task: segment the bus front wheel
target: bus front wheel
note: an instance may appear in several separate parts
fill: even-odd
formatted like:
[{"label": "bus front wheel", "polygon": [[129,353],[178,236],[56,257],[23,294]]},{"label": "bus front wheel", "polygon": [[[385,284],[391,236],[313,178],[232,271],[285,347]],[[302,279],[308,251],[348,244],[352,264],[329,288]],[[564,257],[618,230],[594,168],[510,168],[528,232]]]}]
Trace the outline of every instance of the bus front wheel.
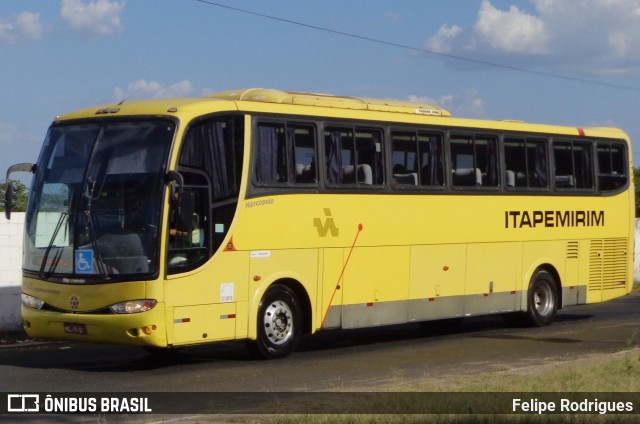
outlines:
[{"label": "bus front wheel", "polygon": [[533,277],[530,284],[527,296],[527,318],[531,325],[538,326],[545,326],[550,324],[554,321],[557,311],[558,300],[558,295],[554,278],[552,274],[545,270],[539,270]]},{"label": "bus front wheel", "polygon": [[257,337],[256,341],[250,344],[250,350],[262,358],[269,359],[286,357],[295,350],[300,341],[302,327],[300,302],[292,290],[283,285],[276,284],[268,289],[261,300],[258,310]]}]

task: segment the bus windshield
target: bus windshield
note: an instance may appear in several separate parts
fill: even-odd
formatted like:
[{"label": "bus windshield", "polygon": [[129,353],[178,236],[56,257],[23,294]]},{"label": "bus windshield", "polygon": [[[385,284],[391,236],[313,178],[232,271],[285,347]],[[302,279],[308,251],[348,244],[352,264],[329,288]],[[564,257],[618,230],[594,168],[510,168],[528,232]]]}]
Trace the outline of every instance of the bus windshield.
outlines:
[{"label": "bus windshield", "polygon": [[36,174],[30,196],[26,220],[23,266],[26,272],[35,273],[41,277],[59,277],[64,282],[74,283],[116,281],[122,278],[150,278],[158,273],[159,234],[163,189],[169,151],[176,127],[172,120],[151,120],[103,121],[68,125],[52,126],[48,133],[36,167]]}]

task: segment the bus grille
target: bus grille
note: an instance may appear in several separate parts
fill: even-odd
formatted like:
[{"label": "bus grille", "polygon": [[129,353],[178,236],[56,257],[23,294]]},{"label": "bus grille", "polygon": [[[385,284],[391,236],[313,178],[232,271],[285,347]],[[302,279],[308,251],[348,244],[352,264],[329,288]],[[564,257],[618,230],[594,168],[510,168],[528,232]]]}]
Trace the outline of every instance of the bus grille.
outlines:
[{"label": "bus grille", "polygon": [[590,249],[589,277],[588,290],[608,290],[617,289],[626,284],[627,276],[627,239],[605,239],[603,240],[591,240]]}]

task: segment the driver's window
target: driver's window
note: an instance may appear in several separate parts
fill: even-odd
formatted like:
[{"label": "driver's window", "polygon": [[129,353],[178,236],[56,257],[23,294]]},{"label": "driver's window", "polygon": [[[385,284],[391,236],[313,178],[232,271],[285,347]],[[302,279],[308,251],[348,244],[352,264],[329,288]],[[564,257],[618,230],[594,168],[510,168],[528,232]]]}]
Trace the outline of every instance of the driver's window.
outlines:
[{"label": "driver's window", "polygon": [[176,189],[172,194],[169,230],[168,273],[184,272],[201,265],[208,260],[225,241],[236,209],[242,171],[243,116],[235,117],[218,117],[201,121],[192,125],[189,129],[180,152],[177,171],[182,175],[184,182],[182,194]]},{"label": "driver's window", "polygon": [[208,259],[209,253],[207,208],[208,204],[208,189],[204,187],[192,186],[187,185],[186,181],[193,180],[193,176],[188,173],[183,173],[185,180],[185,186],[182,192],[174,191],[172,195],[169,228],[168,251],[168,267],[170,272],[182,272],[198,266]]}]

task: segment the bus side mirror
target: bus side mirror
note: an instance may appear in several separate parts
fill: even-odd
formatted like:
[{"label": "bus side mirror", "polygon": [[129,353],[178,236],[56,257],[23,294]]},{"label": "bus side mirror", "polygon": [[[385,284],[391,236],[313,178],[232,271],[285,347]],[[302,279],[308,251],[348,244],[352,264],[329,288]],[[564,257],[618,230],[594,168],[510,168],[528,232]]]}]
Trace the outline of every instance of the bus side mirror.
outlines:
[{"label": "bus side mirror", "polygon": [[35,173],[36,168],[36,164],[26,163],[20,163],[22,164],[11,165],[7,171],[6,178],[6,189],[4,201],[5,213],[6,219],[9,220],[13,206],[13,186],[10,179],[11,174],[15,172],[26,172]]},{"label": "bus side mirror", "polygon": [[11,213],[13,205],[13,186],[11,182],[7,181],[6,191],[5,193],[4,200],[5,216],[7,220],[10,220]]}]

